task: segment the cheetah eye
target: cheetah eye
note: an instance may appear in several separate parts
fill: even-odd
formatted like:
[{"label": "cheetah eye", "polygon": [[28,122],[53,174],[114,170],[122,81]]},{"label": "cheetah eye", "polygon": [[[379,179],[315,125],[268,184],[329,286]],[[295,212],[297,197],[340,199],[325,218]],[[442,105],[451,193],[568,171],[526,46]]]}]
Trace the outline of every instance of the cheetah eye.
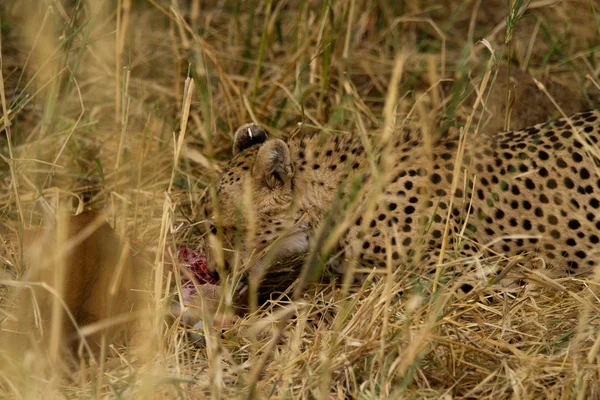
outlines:
[{"label": "cheetah eye", "polygon": [[217,235],[218,230],[216,226],[214,224],[210,224],[210,231],[213,235]]}]

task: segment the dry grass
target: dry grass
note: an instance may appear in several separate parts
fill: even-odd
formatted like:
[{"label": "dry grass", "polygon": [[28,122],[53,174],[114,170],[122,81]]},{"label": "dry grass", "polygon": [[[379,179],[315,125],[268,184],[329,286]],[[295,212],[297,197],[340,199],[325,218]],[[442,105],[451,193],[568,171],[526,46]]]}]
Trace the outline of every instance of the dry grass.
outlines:
[{"label": "dry grass", "polygon": [[[532,1],[524,18],[508,19],[509,7],[503,0],[459,1],[246,1],[60,1],[10,0],[1,5],[2,115],[0,207],[4,232],[20,232],[65,208],[75,213],[85,207],[105,210],[118,231],[163,249],[162,242],[192,245],[196,239],[192,224],[198,218],[194,204],[228,158],[234,129],[251,119],[266,125],[273,136],[287,136],[301,122],[313,129],[350,131],[383,138],[405,123],[422,125],[431,135],[443,135],[448,127],[466,127],[470,134],[483,129],[518,128],[559,114],[553,104],[537,89],[529,74],[546,84],[549,93],[567,112],[597,107],[600,76],[600,5],[596,0]],[[513,292],[484,279],[467,297],[456,296],[459,283],[449,267],[433,275],[405,269],[383,274],[386,279],[370,279],[356,291],[330,284],[312,286],[299,302],[282,299],[225,332],[205,331],[206,346],[195,346],[184,328],[174,325],[161,331],[161,343],[145,365],[130,365],[124,349],[110,349],[110,362],[75,372],[66,378],[43,380],[30,371],[20,387],[0,378],[0,388],[18,398],[60,397],[303,398],[578,398],[600,398],[600,374],[597,282],[594,277],[550,279],[517,265],[510,273],[528,280],[523,288]],[[0,274],[19,278],[23,272],[18,259],[6,258]],[[478,263],[483,268],[512,262],[505,259],[462,260],[456,255],[456,263]],[[515,92],[506,82],[509,74],[521,83]],[[164,295],[160,281],[154,288],[158,306]],[[495,70],[510,57],[512,67]]]}]

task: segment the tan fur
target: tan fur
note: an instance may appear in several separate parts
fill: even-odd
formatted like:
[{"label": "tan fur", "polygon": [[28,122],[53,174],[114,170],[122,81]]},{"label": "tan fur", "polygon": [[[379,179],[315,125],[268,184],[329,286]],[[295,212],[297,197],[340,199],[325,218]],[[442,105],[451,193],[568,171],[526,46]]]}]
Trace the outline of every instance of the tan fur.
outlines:
[{"label": "tan fur", "polygon": [[[147,295],[151,280],[152,265],[118,238],[113,230],[94,213],[86,213],[59,221],[57,226],[24,233],[23,243],[24,262],[28,272],[7,303],[9,318],[1,325],[2,344],[2,351],[14,358],[21,358],[24,352],[34,348],[52,358],[64,353],[67,349],[76,350],[83,340],[92,352],[97,352],[104,334],[108,343],[121,342],[131,335],[141,320],[130,313],[147,313],[149,300]],[[128,321],[81,338],[76,329],[116,318],[132,316]],[[53,331],[52,327],[58,321],[61,330]]]},{"label": "tan fur", "polygon": [[[294,173],[288,183],[272,187],[268,183],[272,169],[255,166],[287,163],[287,152],[277,160],[267,156],[264,150],[274,145],[275,140],[253,142],[246,138],[216,184],[216,196],[206,196],[202,201],[203,210],[209,222],[209,231],[216,233],[224,248],[225,267],[231,271],[251,261],[267,271],[272,261],[309,253],[316,246],[322,246],[325,237],[316,233],[339,226],[337,246],[331,253],[341,259],[346,266],[349,261],[365,267],[385,267],[389,259],[396,266],[414,264],[424,255],[435,263],[440,252],[446,226],[450,228],[447,250],[457,249],[467,255],[474,254],[487,244],[494,252],[509,256],[525,253],[538,254],[558,273],[588,273],[597,263],[596,249],[600,228],[600,178],[597,173],[600,132],[600,111],[572,115],[566,120],[552,121],[519,131],[481,134],[466,143],[455,192],[452,187],[458,151],[458,137],[447,136],[428,148],[423,143],[420,131],[401,131],[394,134],[386,153],[375,152],[370,162],[362,141],[358,135],[321,133],[308,138],[296,137],[287,142]],[[219,245],[206,247],[210,268],[218,268],[218,258],[213,255]],[[372,166],[379,163],[384,166],[380,189],[376,186]],[[252,242],[246,240],[251,222],[257,235]],[[252,194],[252,208],[243,204],[249,187]],[[360,196],[351,206],[347,201],[354,194]],[[236,134],[236,139],[243,138],[243,131]],[[240,262],[234,266],[237,252]]]},{"label": "tan fur", "polygon": [[[88,212],[77,216],[60,219],[56,226],[25,232],[23,236],[24,263],[28,269],[26,275],[6,302],[5,312],[10,316],[0,325],[0,366],[19,366],[27,357],[27,353],[45,357],[51,362],[57,362],[59,357],[77,352],[81,344],[84,356],[96,357],[104,339],[106,345],[131,345],[130,349],[139,354],[150,337],[151,322],[156,310],[152,307],[153,256],[117,236],[113,229],[96,213]],[[194,324],[203,313],[215,313],[219,303],[220,293],[218,287],[211,285],[199,286],[199,292],[185,308],[188,321]],[[20,252],[18,240],[13,240],[12,244],[16,253]],[[52,331],[55,321],[59,321],[60,331]],[[53,309],[55,299],[60,298],[60,307]]]}]

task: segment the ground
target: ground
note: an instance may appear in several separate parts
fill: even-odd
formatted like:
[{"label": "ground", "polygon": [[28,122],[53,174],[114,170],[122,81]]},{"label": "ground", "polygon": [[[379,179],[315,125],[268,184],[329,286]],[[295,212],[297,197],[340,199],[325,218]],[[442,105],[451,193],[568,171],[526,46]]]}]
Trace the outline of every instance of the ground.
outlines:
[{"label": "ground", "polygon": [[[532,2],[478,1],[219,2],[213,1],[70,1],[45,3],[25,0],[1,3],[2,67],[2,159],[0,195],[3,232],[18,233],[63,209],[75,213],[87,208],[107,211],[108,223],[121,233],[163,250],[166,243],[198,249],[202,220],[200,200],[229,161],[236,128],[251,121],[265,125],[271,137],[288,139],[309,130],[376,138],[416,125],[432,142],[462,132],[473,135],[519,129],[567,114],[599,107],[598,44],[600,7],[593,1]],[[68,379],[37,380],[33,369],[27,385],[14,387],[0,379],[1,390],[16,390],[21,397],[70,397],[152,395],[157,397],[354,398],[592,398],[599,397],[596,277],[547,277],[514,258],[481,257],[470,261],[480,272],[500,265],[526,283],[513,293],[491,278],[461,297],[456,295],[437,272],[378,271],[360,287],[334,279],[309,287],[299,301],[281,297],[224,332],[189,332],[177,324],[150,331],[155,348],[146,366],[130,364],[126,348],[108,348],[109,362],[71,373]],[[18,257],[2,260],[3,284],[23,273]],[[152,293],[159,307],[166,297],[166,282],[157,282]],[[455,266],[467,262],[449,247]],[[204,334],[206,346],[196,345],[190,338]]]}]

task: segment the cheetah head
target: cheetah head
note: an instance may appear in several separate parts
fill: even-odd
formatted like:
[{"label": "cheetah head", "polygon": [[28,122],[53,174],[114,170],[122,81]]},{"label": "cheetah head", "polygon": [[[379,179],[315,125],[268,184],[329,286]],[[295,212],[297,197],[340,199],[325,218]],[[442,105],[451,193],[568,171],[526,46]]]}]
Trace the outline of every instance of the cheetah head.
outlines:
[{"label": "cheetah head", "polygon": [[204,215],[204,227],[207,236],[205,252],[210,270],[230,272],[233,268],[239,271],[248,268],[250,277],[254,273],[263,275],[270,264],[308,251],[309,242],[307,225],[302,218],[302,207],[296,202],[298,189],[295,184],[295,167],[287,144],[279,139],[268,139],[267,134],[263,127],[255,124],[246,124],[238,129],[234,136],[233,157],[217,181],[204,195],[201,201],[201,211]]}]

